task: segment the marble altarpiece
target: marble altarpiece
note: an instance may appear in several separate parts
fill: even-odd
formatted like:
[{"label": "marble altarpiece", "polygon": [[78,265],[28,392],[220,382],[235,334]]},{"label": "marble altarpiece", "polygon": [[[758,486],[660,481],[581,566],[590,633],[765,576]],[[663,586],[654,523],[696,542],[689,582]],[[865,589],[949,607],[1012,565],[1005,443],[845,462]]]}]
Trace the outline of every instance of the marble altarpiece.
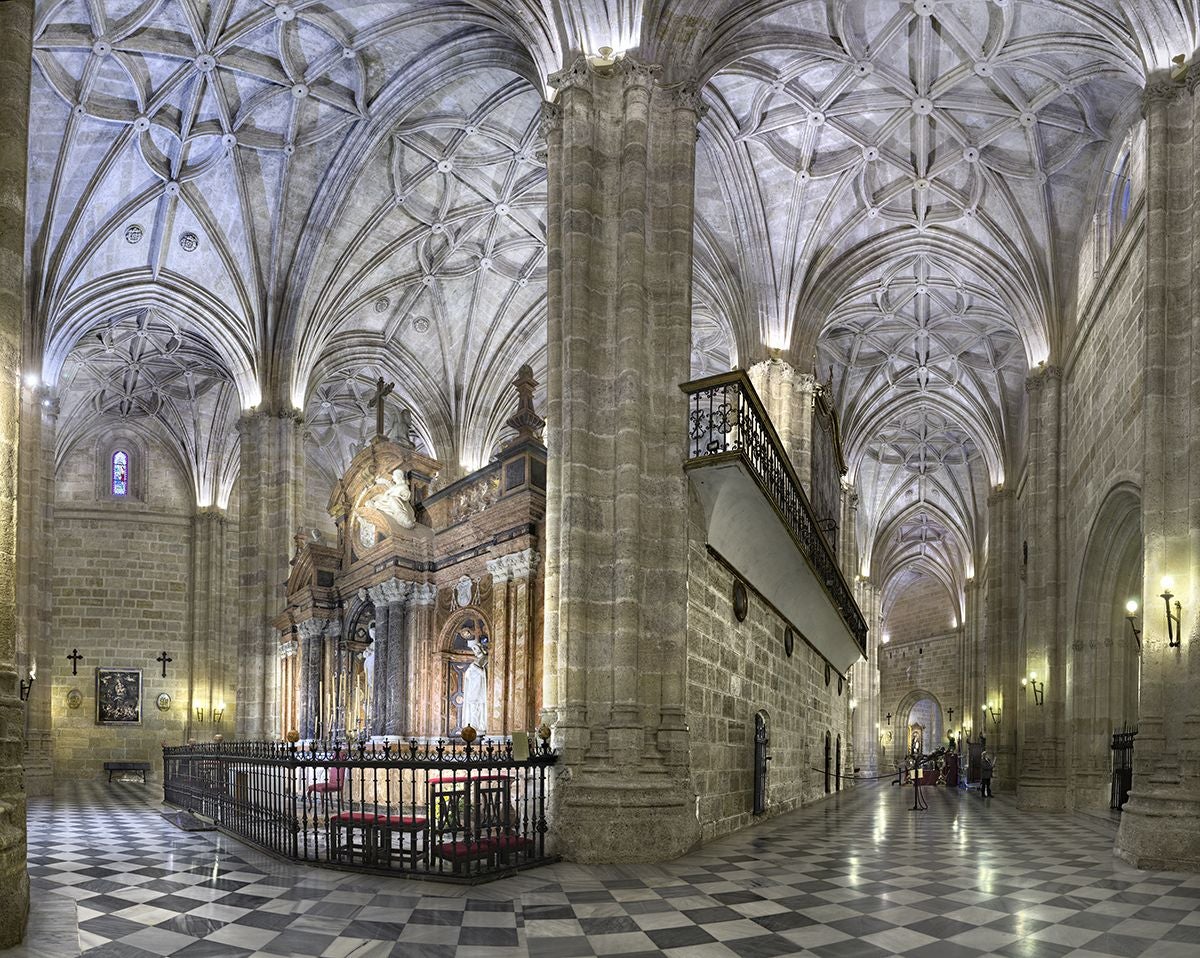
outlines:
[{"label": "marble altarpiece", "polygon": [[[336,544],[298,534],[284,611],[274,621],[280,631],[279,674],[282,730],[297,730],[302,739],[429,738],[456,736],[468,722],[482,735],[496,736],[537,727],[540,709],[542,661],[542,538],[544,534],[546,451],[541,439],[542,421],[533,410],[534,379],[526,366],[514,382],[519,398],[518,412],[507,421],[517,434],[488,465],[443,488],[437,485],[440,463],[420,453],[409,441],[378,435],[355,456],[328,500],[337,531]],[[388,390],[381,382],[380,402]]]}]

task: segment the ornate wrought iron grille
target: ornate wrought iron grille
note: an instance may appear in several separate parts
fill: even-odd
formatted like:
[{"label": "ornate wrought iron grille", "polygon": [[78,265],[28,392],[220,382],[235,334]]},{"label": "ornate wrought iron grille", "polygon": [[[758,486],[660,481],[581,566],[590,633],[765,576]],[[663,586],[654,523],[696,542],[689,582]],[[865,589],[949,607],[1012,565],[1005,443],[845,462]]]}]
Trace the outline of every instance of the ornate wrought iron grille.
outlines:
[{"label": "ornate wrought iron grille", "polygon": [[744,372],[736,370],[685,384],[682,388],[689,398],[687,466],[723,457],[739,459],[745,464],[775,508],[837,609],[865,657],[867,625],[815,516],[792,466],[757,394]]},{"label": "ornate wrought iron grille", "polygon": [[422,743],[414,739],[405,745],[250,742],[228,742],[164,748],[164,801],[208,817],[222,830],[261,849],[297,861],[340,868],[472,882],[482,881],[555,860],[546,850],[547,816],[547,771],[558,759],[547,743],[531,745],[529,758],[515,758],[512,743]]}]

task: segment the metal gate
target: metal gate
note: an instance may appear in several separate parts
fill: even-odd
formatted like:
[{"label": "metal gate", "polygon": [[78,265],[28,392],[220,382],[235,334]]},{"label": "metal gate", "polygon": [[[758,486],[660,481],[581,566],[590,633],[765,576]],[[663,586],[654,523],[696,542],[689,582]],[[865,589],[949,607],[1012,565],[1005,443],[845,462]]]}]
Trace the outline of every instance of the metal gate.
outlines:
[{"label": "metal gate", "polygon": [[1123,725],[1120,731],[1114,732],[1112,738],[1112,779],[1110,809],[1120,810],[1126,802],[1131,789],[1133,772],[1133,753],[1134,741],[1138,730],[1137,725],[1130,729]]},{"label": "metal gate", "polygon": [[758,815],[766,812],[767,790],[767,764],[770,760],[767,750],[769,742],[767,719],[763,712],[758,712],[755,717],[753,814]]}]

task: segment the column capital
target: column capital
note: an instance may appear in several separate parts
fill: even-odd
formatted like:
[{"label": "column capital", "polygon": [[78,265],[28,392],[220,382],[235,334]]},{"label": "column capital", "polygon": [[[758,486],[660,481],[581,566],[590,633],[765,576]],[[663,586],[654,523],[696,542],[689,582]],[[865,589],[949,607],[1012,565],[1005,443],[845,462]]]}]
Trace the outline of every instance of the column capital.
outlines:
[{"label": "column capital", "polygon": [[410,600],[412,605],[424,607],[431,606],[436,602],[437,589],[436,585],[429,583],[417,583],[412,585],[410,593]]},{"label": "column capital", "polygon": [[279,644],[278,649],[279,658],[287,658],[297,654],[299,649],[299,643],[294,639],[290,639]]},{"label": "column capital", "polygon": [[297,624],[296,629],[298,633],[305,641],[309,641],[318,637],[323,631],[324,621],[317,619],[308,619]]},{"label": "column capital", "polygon": [[1062,377],[1062,368],[1048,363],[1035,368],[1027,374],[1025,382],[1025,389],[1028,394],[1038,391],[1048,382],[1060,382]]},{"label": "column capital", "polygon": [[501,556],[487,562],[487,570],[491,575],[494,583],[501,583],[513,579],[519,579],[528,578],[537,568],[541,560],[540,554],[531,547],[521,551]]},{"label": "column capital", "polygon": [[1142,94],[1142,106],[1141,113],[1144,118],[1157,105],[1167,105],[1181,98],[1185,91],[1190,92],[1194,91],[1196,83],[1200,81],[1200,71],[1188,71],[1195,76],[1188,76],[1187,82],[1174,80],[1168,76],[1164,75],[1153,78],[1146,85]]},{"label": "column capital", "polygon": [[372,602],[377,606],[404,603],[410,594],[410,583],[393,578],[369,587],[366,590]]}]

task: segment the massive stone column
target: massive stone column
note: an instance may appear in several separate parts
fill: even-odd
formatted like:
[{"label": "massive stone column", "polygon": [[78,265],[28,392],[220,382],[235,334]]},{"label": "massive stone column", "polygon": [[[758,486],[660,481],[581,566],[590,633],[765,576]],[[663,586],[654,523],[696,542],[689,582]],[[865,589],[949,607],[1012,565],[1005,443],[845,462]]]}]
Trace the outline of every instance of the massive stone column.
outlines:
[{"label": "massive stone column", "polygon": [[[1143,530],[1144,544],[1142,689],[1132,792],[1123,812],[1117,842],[1118,854],[1138,867],[1200,869],[1200,695],[1195,691],[1200,680],[1200,359],[1200,245],[1198,225],[1200,185],[1200,103],[1195,92],[1200,72],[1193,64],[1185,84],[1159,79],[1148,85],[1144,108],[1147,130],[1144,325],[1145,356],[1143,421],[1144,445]],[[1166,604],[1161,596],[1169,591],[1180,605],[1182,634],[1178,647],[1170,647]]]},{"label": "massive stone column", "polygon": [[[775,358],[750,365],[747,374],[764,405],[806,494],[812,494],[812,438],[814,393],[817,387],[816,379],[811,375],[797,372],[791,363]],[[848,578],[852,577],[854,570],[844,570]]]},{"label": "massive stone column", "polygon": [[658,68],[626,57],[606,66],[581,60],[550,79],[559,95],[545,110],[548,180],[548,450],[545,708],[564,761],[556,784],[555,837],[559,851],[577,861],[663,860],[694,845],[699,835],[684,719],[686,658],[687,494],[682,468],[687,408],[679,385],[689,378],[694,168],[699,103],[693,91],[663,85]]},{"label": "massive stone column", "polygon": [[59,401],[45,384],[25,385],[21,392],[20,447],[20,492],[18,500],[18,569],[17,592],[19,619],[19,670],[22,676],[34,672],[35,688],[26,703],[24,769],[28,796],[48,796],[53,792],[51,690],[55,671],[60,667],[50,655],[54,545],[53,535],[55,446]]},{"label": "massive stone column", "polygon": [[25,197],[33,0],[11,0],[0,4],[0,500],[6,507],[0,510],[0,903],[0,949],[17,943],[23,935],[29,900],[29,886],[26,868],[26,804],[22,763],[24,715],[18,692],[16,594],[17,523],[15,507],[19,490],[18,456],[21,350],[27,303],[25,270]]},{"label": "massive stone column", "polygon": [[1019,678],[1036,673],[1036,681],[1045,684],[1040,706],[1031,688],[1017,688],[1014,702],[1005,702],[1005,716],[1021,715],[1020,767],[1018,771],[1018,801],[1023,807],[1056,810],[1065,808],[1067,796],[1065,771],[1066,661],[1062,623],[1061,524],[1061,370],[1050,365],[1031,372],[1026,383],[1028,403],[1027,479],[1023,495],[1024,525],[1028,538],[1022,542],[1022,561],[1026,563],[1024,634],[1024,655],[1014,675]]},{"label": "massive stone column", "polygon": [[278,633],[271,621],[284,607],[292,537],[298,527],[303,501],[303,442],[301,424],[295,414],[250,411],[239,420],[240,452],[238,531],[239,538],[238,691],[236,706],[236,728],[239,739],[278,738],[276,667]]},{"label": "massive stone column", "polygon": [[[192,631],[191,668],[191,701],[188,705],[189,725],[194,722],[194,709],[201,706],[211,717],[213,709],[220,709],[230,693],[228,681],[233,650],[229,647],[228,624],[233,613],[232,602],[227,594],[229,521],[224,510],[217,507],[203,507],[193,517],[191,596]],[[227,713],[222,716],[222,727],[229,717]],[[202,730],[196,727],[196,738]],[[214,726],[211,731],[221,731]]]},{"label": "massive stone column", "polygon": [[[1019,758],[1016,750],[1019,677],[1020,673],[1018,599],[1020,584],[1021,545],[1016,538],[1016,499],[1011,489],[1000,488],[993,491],[988,498],[989,541],[986,574],[984,657],[985,665],[978,687],[977,700],[964,704],[970,715],[974,741],[986,736],[988,748],[998,759],[997,788],[1012,791],[1017,780]],[[989,703],[1001,720],[998,726],[990,712],[980,707]]]}]

